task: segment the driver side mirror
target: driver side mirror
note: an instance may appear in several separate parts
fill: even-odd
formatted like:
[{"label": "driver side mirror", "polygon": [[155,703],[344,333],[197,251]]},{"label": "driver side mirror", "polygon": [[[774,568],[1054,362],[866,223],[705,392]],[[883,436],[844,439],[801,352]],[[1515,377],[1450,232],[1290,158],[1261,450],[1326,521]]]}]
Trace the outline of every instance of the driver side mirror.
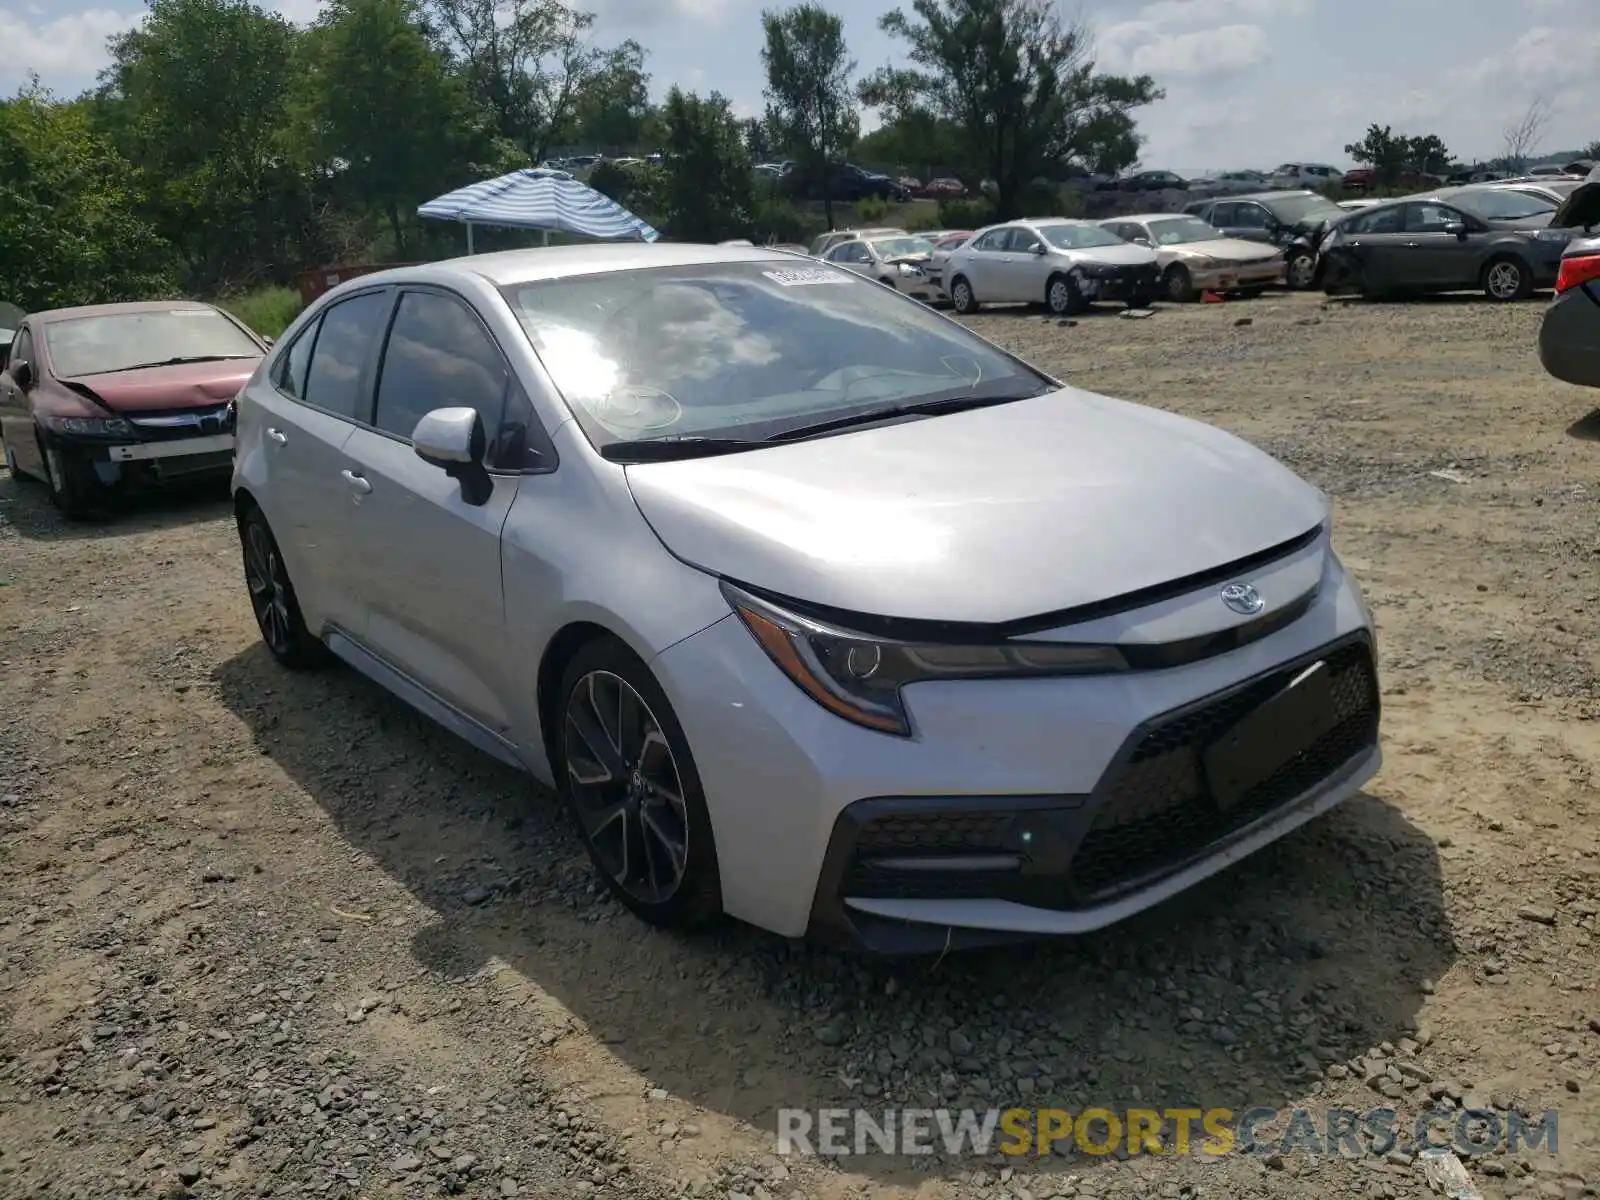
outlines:
[{"label": "driver side mirror", "polygon": [[19,361],[11,369],[12,378],[19,389],[26,391],[31,387],[34,381],[34,373],[30,363],[26,361]]},{"label": "driver side mirror", "polygon": [[416,455],[430,465],[442,469],[446,475],[460,483],[463,502],[476,507],[487,503],[493,484],[483,461],[487,448],[487,438],[481,417],[475,409],[468,407],[449,407],[434,410],[424,415],[414,428],[411,441]]},{"label": "driver side mirror", "polygon": [[1144,237],[1137,237],[1132,240],[1132,244],[1145,248],[1154,249],[1154,245],[1150,238]]},{"label": "driver side mirror", "polygon": [[1454,236],[1461,240],[1465,240],[1468,232],[1467,226],[1460,222],[1451,222],[1444,225],[1444,232]]},{"label": "driver side mirror", "polygon": [[1043,256],[1048,253],[1048,248],[1042,243],[1035,243],[1030,246],[1029,252],[1037,256]]}]

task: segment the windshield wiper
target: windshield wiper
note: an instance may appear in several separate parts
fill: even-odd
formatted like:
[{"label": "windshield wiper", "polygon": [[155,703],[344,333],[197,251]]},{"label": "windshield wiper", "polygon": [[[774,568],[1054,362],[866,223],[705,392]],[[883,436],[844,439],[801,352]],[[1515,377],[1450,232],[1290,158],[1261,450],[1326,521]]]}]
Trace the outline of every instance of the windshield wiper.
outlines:
[{"label": "windshield wiper", "polygon": [[669,461],[737,452],[759,448],[765,444],[762,440],[686,435],[650,439],[626,440],[609,443],[600,449],[601,456],[610,461],[622,463],[643,463]]},{"label": "windshield wiper", "polygon": [[114,369],[120,371],[219,361],[239,360],[258,357],[250,354],[214,354],[208,355],[176,356],[162,360],[135,364]]},{"label": "windshield wiper", "polygon": [[1055,389],[1048,386],[1017,386],[1013,384],[1013,390],[996,391],[985,394],[973,388],[962,389],[954,394],[938,395],[908,402],[883,406],[790,428],[771,435],[770,440],[777,442],[799,440],[854,426],[873,423],[901,416],[934,416],[1004,404],[1042,396]]}]

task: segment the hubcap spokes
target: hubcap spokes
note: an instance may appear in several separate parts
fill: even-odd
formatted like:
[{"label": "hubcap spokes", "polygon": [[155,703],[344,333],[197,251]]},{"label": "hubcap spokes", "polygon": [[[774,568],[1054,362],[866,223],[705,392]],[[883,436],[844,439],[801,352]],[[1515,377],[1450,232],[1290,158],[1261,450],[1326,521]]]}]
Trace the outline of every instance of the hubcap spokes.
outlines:
[{"label": "hubcap spokes", "polygon": [[1489,279],[1489,289],[1496,297],[1504,297],[1514,294],[1519,282],[1519,276],[1515,269],[1503,263],[1491,268]]},{"label": "hubcap spokes", "polygon": [[262,632],[270,647],[282,651],[289,641],[289,616],[287,596],[287,582],[276,550],[260,526],[252,524],[248,527],[245,542],[246,575],[252,606]]},{"label": "hubcap spokes", "polygon": [[686,868],[688,824],[681,776],[666,737],[646,702],[631,685],[614,673],[597,670],[582,677],[568,698],[563,737],[569,785],[577,814],[603,870],[630,895],[646,903],[660,903],[675,894]]}]

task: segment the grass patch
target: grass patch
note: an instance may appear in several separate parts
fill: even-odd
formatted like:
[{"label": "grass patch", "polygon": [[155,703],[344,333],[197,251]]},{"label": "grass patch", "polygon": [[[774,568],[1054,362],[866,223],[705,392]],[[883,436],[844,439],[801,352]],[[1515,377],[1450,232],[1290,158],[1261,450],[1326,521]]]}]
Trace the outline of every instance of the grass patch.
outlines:
[{"label": "grass patch", "polygon": [[263,337],[278,338],[304,307],[299,293],[293,288],[275,286],[258,289],[221,300],[217,303]]}]

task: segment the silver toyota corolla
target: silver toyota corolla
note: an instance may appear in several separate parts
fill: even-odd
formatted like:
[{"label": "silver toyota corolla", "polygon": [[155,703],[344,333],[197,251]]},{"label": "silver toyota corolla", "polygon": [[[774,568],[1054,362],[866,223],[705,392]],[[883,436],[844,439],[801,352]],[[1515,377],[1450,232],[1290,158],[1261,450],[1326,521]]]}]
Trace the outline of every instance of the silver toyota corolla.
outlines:
[{"label": "silver toyota corolla", "polygon": [[621,900],[647,921],[682,927],[727,913],[785,935],[837,935],[890,951],[1094,930],[1178,893],[1349,797],[1379,768],[1379,702],[1371,616],[1331,546],[1327,498],[1265,454],[1216,428],[1062,385],[919,303],[832,266],[749,247],[602,245],[491,254],[366,276],[335,288],[295,321],[239,396],[234,487],[248,589],[268,649],[289,668],[337,656],[482,749],[561,790],[597,869]]}]

